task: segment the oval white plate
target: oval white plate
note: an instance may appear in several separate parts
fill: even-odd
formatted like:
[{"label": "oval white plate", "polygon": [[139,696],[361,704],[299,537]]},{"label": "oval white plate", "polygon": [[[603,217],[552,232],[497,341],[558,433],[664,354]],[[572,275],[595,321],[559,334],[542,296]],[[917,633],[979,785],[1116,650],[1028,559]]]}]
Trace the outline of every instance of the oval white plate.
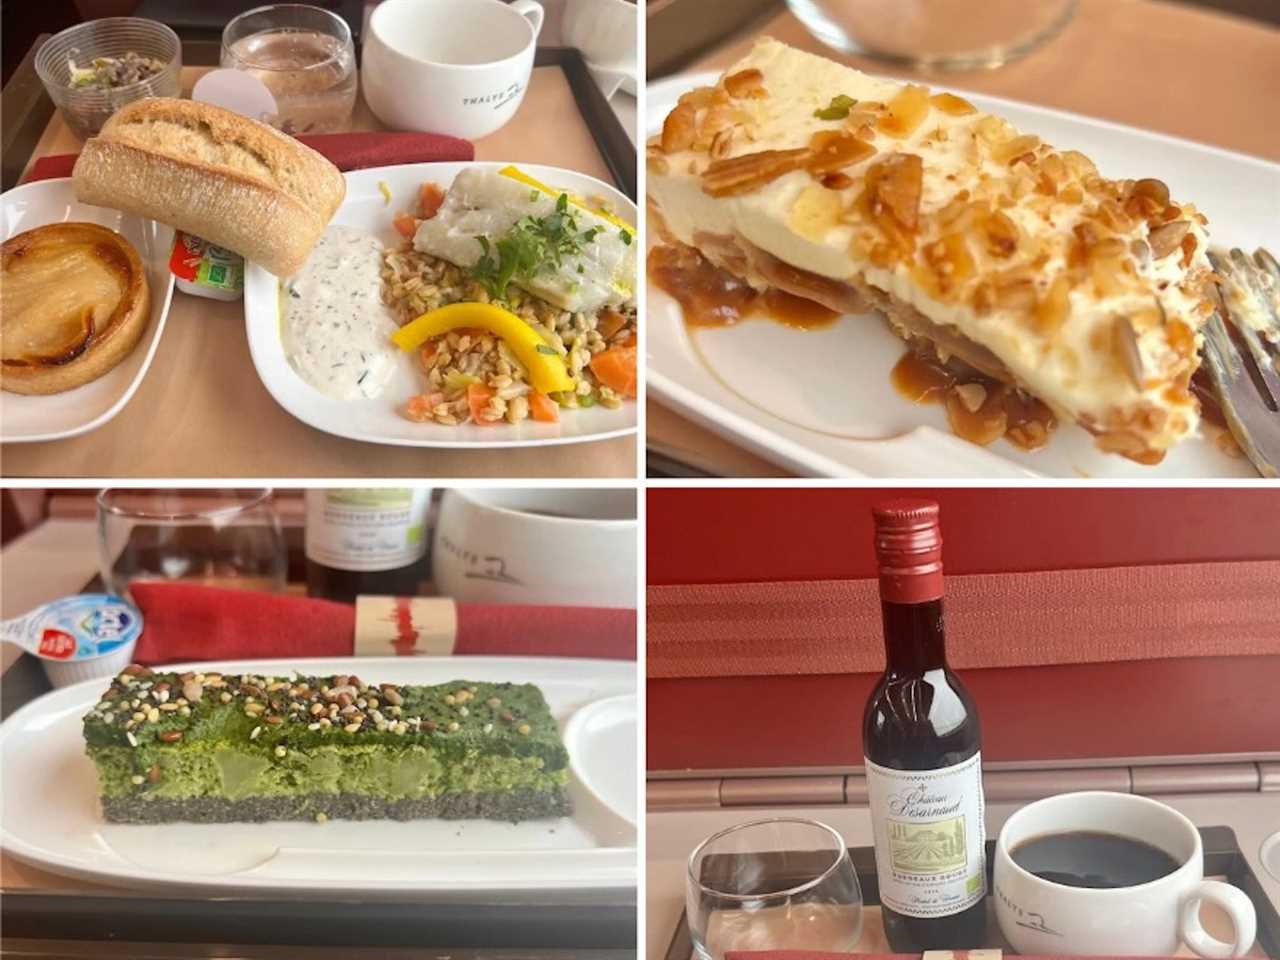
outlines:
[{"label": "oval white plate", "polygon": [[[526,899],[542,893],[596,895],[637,883],[636,830],[595,805],[578,777],[597,777],[592,758],[575,757],[570,789],[576,809],[572,817],[515,824],[481,820],[358,821],[135,825],[105,823],[99,810],[95,771],[84,751],[81,720],[106,686],[100,679],[53,691],[20,709],[0,727],[0,770],[5,788],[0,799],[0,841],[9,853],[39,866],[74,877],[135,887],[183,887],[223,893],[270,889],[301,896],[314,892],[445,897],[485,891],[523,892]],[[283,675],[358,672],[368,679],[398,683],[437,683],[455,679],[536,683],[541,688],[553,713],[562,721],[593,701],[635,692],[637,671],[633,662],[560,658],[515,658],[479,656],[313,659],[196,664],[193,669]],[[373,868],[353,871],[353,855]]]},{"label": "oval white plate", "polygon": [[[248,264],[245,281],[245,314],[250,351],[260,378],[277,402],[293,416],[317,429],[346,438],[399,446],[491,448],[553,445],[604,439],[636,432],[638,420],[637,402],[626,402],[615,411],[600,406],[563,413],[559,424],[528,422],[480,426],[465,424],[456,427],[410,422],[397,411],[411,395],[422,392],[425,380],[415,369],[411,354],[407,354],[381,396],[372,400],[343,401],[327,397],[306,383],[291,367],[285,355],[280,333],[277,278],[256,264]],[[468,167],[502,168],[506,162],[412,164],[347,172],[347,195],[332,222],[365,230],[392,246],[401,240],[391,224],[396,211],[412,209],[422,183],[430,179],[447,188],[457,174]],[[613,187],[578,172],[533,164],[519,164],[520,169],[545,183],[581,194],[607,197],[620,217],[634,225],[637,207]],[[393,197],[389,205],[378,183],[386,183]]]},{"label": "oval white plate", "polygon": [[[1228,457],[1203,438],[1184,441],[1158,467],[1146,467],[1097,450],[1090,436],[1075,424],[1062,424],[1046,448],[1027,453],[1002,440],[984,449],[951,435],[943,407],[914,405],[895,392],[888,377],[904,346],[877,314],[846,316],[829,328],[803,332],[762,319],[689,334],[678,303],[651,284],[645,305],[647,381],[653,396],[723,436],[804,476],[1087,478],[1257,477],[1248,460]],[[984,95],[964,93],[982,109],[997,113],[1060,147],[1082,150],[1111,177],[1160,177],[1176,196],[1191,198],[1208,217],[1215,245],[1280,248],[1280,167],[1266,161],[1112,123]],[[716,82],[716,74],[676,77],[647,87],[648,133],[655,134],[683,91]]]},{"label": "oval white plate", "polygon": [[36,227],[57,222],[90,222],[104,225],[122,234],[137,250],[145,268],[151,296],[150,322],[146,332],[126,359],[98,379],[73,390],[58,394],[33,396],[5,392],[0,395],[0,442],[40,442],[75,436],[92,430],[111,420],[132,397],[152,362],[170,307],[175,281],[167,266],[175,234],[170,227],[107,208],[81,204],[75,199],[69,178],[38,181],[17,187],[0,196],[4,240]]},{"label": "oval white plate", "polygon": [[634,826],[638,819],[637,783],[638,755],[637,701],[635,695],[625,695],[595,702],[577,711],[564,729],[564,740],[573,760],[574,770],[584,785],[604,804]]}]

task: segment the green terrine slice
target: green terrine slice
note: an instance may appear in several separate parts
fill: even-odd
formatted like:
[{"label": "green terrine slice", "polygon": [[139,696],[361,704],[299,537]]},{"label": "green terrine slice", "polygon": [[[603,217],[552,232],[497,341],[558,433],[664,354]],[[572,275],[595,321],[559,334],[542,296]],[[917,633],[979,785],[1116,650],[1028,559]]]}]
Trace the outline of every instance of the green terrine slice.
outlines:
[{"label": "green terrine slice", "polygon": [[96,766],[104,815],[108,821],[131,823],[354,819],[486,818],[514,821],[568,815],[568,755],[542,692],[534,685],[459,680],[432,686],[368,684],[356,676],[294,677],[156,672],[134,665],[119,674],[83,721],[87,751]]}]

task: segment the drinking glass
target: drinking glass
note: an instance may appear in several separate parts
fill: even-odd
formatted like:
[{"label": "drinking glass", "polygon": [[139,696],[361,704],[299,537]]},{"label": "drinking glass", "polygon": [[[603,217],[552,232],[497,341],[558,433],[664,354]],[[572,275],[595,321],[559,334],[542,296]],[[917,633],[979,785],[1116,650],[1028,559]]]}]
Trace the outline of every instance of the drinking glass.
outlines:
[{"label": "drinking glass", "polygon": [[862,929],[862,892],[843,839],[834,828],[814,820],[782,817],[748,822],[725,829],[702,842],[690,855],[687,882],[687,913],[696,955],[701,960],[720,960],[728,950],[800,949],[846,951],[857,945]]},{"label": "drinking glass", "polygon": [[1072,18],[1079,0],[787,0],[791,11],[817,39],[839,50],[918,69],[961,70],[997,67],[1023,56],[1057,35]]},{"label": "drinking glass", "polygon": [[232,19],[223,31],[220,63],[223,68],[241,70],[258,79],[271,93],[276,103],[276,112],[260,118],[287,133],[296,134],[342,131],[348,128],[356,97],[357,80],[354,49],[350,28],[343,18],[325,9],[303,4],[277,4],[255,8]]},{"label": "drinking glass", "polygon": [[273,506],[271,490],[212,490],[189,493],[108,489],[100,492],[97,499],[100,574],[108,591],[128,598],[130,584],[139,581],[174,581],[236,589],[282,591],[286,584],[287,552],[281,526]]}]

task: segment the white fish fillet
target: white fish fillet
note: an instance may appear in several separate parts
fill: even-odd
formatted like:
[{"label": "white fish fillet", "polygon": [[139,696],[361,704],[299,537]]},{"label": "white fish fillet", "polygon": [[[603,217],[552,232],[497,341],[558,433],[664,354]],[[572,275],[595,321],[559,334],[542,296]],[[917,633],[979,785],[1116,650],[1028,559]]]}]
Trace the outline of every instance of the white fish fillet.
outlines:
[{"label": "white fish fillet", "polygon": [[[478,237],[487,237],[491,246],[525,216],[544,217],[555,211],[558,194],[548,194],[520,181],[492,170],[468,169],[456,177],[435,217],[421,222],[414,237],[414,248],[468,269],[484,255]],[[590,211],[575,205],[571,207],[579,230],[599,229],[593,240],[583,245],[580,255],[565,257],[560,267],[527,280],[519,279],[512,281],[529,292],[569,311],[591,313],[607,307],[618,307],[635,299],[637,241],[632,230],[631,243],[624,242],[621,228]]]}]

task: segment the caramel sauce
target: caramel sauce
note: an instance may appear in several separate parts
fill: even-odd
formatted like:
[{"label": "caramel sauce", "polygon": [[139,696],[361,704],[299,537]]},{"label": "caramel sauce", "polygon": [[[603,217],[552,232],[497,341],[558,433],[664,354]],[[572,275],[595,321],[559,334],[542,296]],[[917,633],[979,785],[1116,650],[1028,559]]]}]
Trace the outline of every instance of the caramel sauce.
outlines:
[{"label": "caramel sauce", "polygon": [[776,289],[759,292],[734,275],[714,265],[694,250],[669,246],[656,246],[647,253],[648,275],[653,282],[681,304],[686,324],[695,327],[729,326],[751,317],[766,318],[796,329],[814,329],[830,326],[840,316],[837,312],[810,300]]},{"label": "caramel sauce", "polygon": [[[985,446],[1002,437],[1022,449],[1033,450],[1045,446],[1057,425],[1056,418],[1045,404],[1006,384],[972,371],[961,373],[931,357],[912,349],[906,352],[892,370],[890,380],[898,393],[915,403],[924,404],[942,403],[945,407],[950,427],[957,436],[974,443]],[[982,401],[975,409],[970,409],[975,387],[983,389]],[[972,395],[967,403],[965,393]]]}]

